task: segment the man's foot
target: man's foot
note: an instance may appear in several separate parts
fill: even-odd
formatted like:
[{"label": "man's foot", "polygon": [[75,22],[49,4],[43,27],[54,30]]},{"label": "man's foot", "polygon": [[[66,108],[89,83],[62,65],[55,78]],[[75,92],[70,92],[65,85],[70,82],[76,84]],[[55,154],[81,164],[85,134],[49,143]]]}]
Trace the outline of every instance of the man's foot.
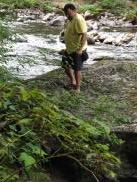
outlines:
[{"label": "man's foot", "polygon": [[76,92],[79,93],[80,93],[80,88],[75,89]]},{"label": "man's foot", "polygon": [[76,92],[79,93],[80,93],[80,85],[76,85],[75,88]]},{"label": "man's foot", "polygon": [[64,85],[64,88],[67,90],[76,90],[76,85],[74,84],[67,84],[69,85]]}]

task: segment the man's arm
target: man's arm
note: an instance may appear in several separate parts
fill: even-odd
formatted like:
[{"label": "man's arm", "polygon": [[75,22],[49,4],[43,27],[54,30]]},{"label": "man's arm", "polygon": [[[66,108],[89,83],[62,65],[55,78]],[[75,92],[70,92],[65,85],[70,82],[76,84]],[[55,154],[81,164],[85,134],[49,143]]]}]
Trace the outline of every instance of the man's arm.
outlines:
[{"label": "man's arm", "polygon": [[77,53],[80,54],[82,54],[82,52],[87,40],[87,33],[80,33],[81,37],[81,44],[80,48]]}]

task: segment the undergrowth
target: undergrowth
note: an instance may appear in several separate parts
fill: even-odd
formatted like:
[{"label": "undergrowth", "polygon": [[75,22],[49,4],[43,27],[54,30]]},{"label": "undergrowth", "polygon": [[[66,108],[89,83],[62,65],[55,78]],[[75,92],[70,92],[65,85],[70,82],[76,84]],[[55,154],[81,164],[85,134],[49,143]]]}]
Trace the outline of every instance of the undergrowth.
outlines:
[{"label": "undergrowth", "polygon": [[[69,112],[61,109],[52,102],[47,95],[36,89],[30,90],[18,82],[19,83],[0,83],[0,89],[1,93],[0,100],[0,108],[1,112],[0,121],[0,133],[1,137],[0,144],[0,154],[1,182],[7,180],[14,181],[20,178],[20,174],[25,174],[37,169],[39,170],[42,162],[50,162],[50,159],[58,157],[65,156],[72,159],[79,164],[90,171],[98,178],[102,172],[112,177],[116,176],[115,170],[120,165],[120,161],[111,150],[112,146],[120,144],[120,140],[116,139],[111,133],[108,125],[97,119],[89,120],[84,120],[74,116]],[[53,146],[53,141],[56,141]]]}]

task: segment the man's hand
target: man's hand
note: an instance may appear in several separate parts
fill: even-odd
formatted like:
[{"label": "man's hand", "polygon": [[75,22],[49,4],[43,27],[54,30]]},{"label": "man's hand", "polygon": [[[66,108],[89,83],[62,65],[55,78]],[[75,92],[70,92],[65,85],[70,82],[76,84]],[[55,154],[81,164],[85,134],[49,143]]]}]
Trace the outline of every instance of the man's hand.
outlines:
[{"label": "man's hand", "polygon": [[82,50],[78,50],[77,53],[78,55],[82,55],[83,50],[82,52]]}]

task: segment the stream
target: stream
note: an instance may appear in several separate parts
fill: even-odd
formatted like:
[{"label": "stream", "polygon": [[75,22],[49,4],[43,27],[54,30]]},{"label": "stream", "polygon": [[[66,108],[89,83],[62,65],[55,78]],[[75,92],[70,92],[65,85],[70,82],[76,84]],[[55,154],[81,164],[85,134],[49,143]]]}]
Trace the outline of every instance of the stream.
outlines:
[{"label": "stream", "polygon": [[[36,77],[36,76],[44,74],[52,70],[56,69],[60,67],[61,57],[58,53],[59,49],[65,48],[64,44],[60,42],[59,38],[59,34],[62,29],[62,27],[53,26],[49,26],[45,23],[37,21],[29,21],[25,23],[23,22],[12,21],[8,22],[8,26],[13,33],[12,40],[8,42],[6,56],[5,54],[6,59],[6,63],[7,64],[3,63],[13,74],[22,79],[27,79]],[[92,64],[99,60],[106,59],[111,61],[114,60],[127,60],[132,61],[137,60],[137,51],[136,46],[131,46],[127,44],[126,45],[118,46],[100,43],[95,43],[95,45],[89,45],[87,51],[89,54],[89,59],[85,63],[85,65]],[[130,32],[135,33],[137,32],[137,28],[132,29],[128,28],[113,28],[113,27],[109,29],[105,28],[101,30],[104,34],[116,36],[116,37],[123,32]]]}]

